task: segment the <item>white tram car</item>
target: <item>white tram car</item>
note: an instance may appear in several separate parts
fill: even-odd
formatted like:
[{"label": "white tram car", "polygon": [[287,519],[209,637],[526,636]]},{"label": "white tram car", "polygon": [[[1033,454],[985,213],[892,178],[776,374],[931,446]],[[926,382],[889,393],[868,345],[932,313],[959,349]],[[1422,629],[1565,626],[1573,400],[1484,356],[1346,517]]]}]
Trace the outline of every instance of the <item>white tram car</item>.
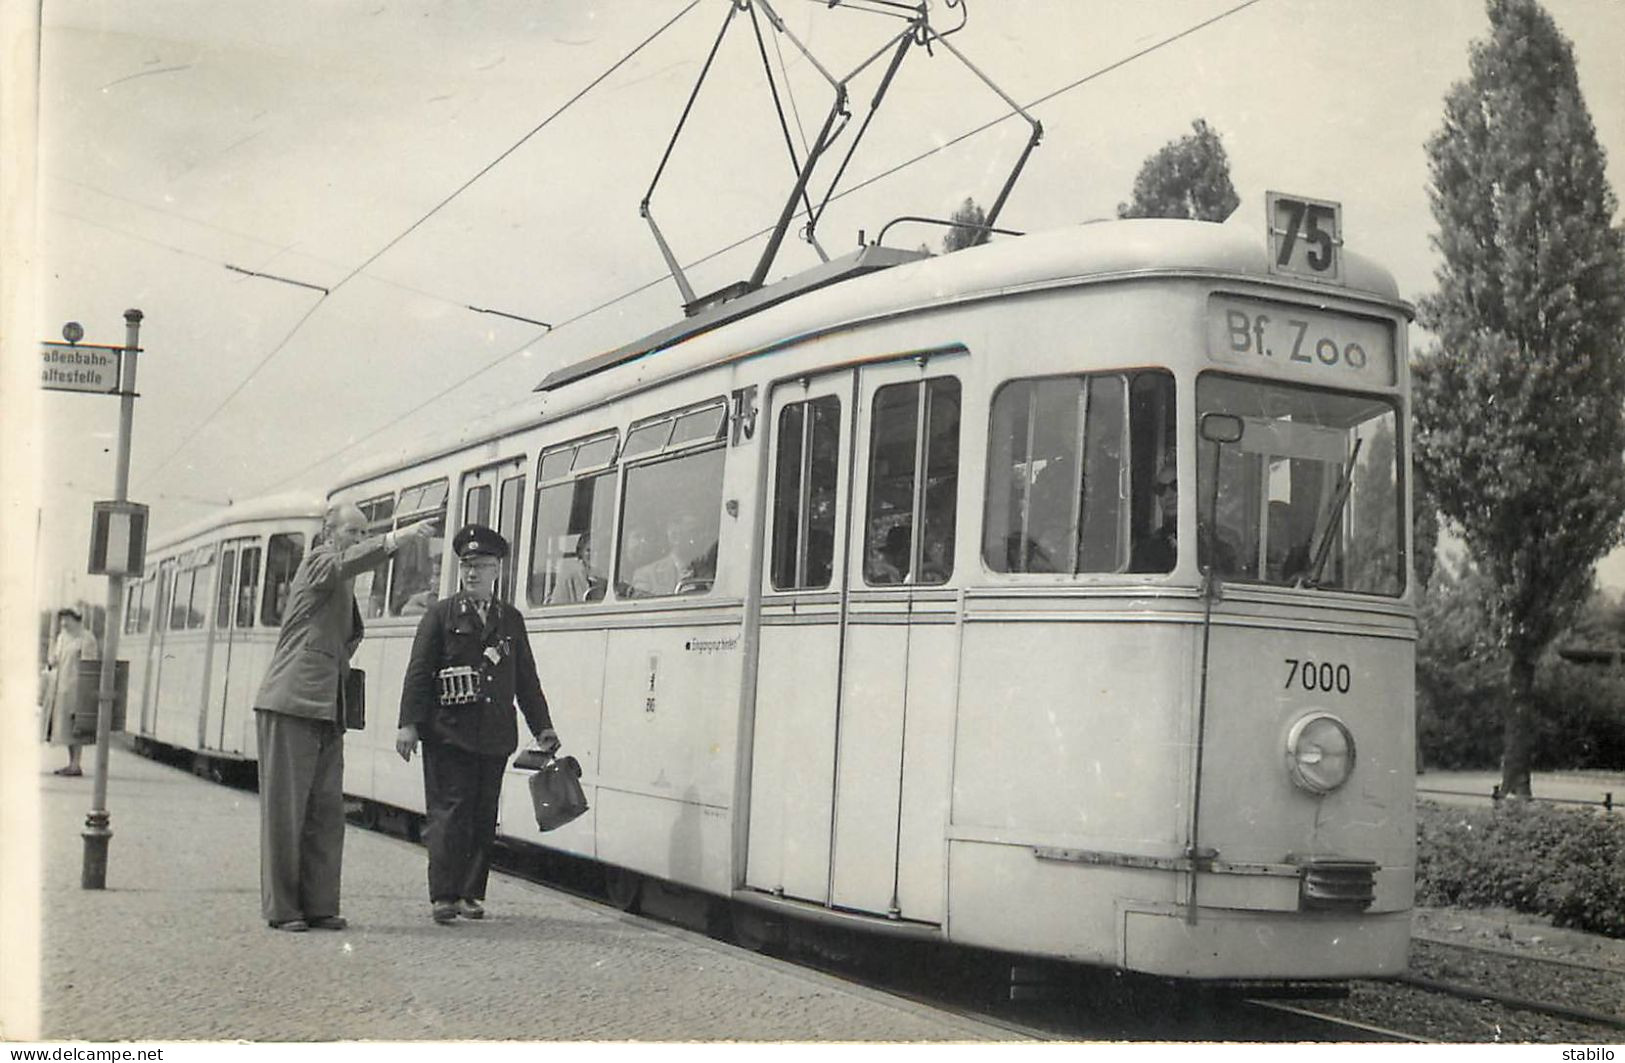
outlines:
[{"label": "white tram car", "polygon": [[135,740],[193,752],[201,765],[213,762],[250,761],[256,758],[256,739],[251,702],[275,646],[292,577],[321,522],[321,496],[289,494],[238,504],[149,545],[144,577],[128,582],[122,632],[123,645],[132,659],[129,691]]},{"label": "white tram car", "polygon": [[[1206,979],[1344,978],[1403,970],[1413,893],[1413,592],[1409,574],[1407,308],[1387,272],[1342,248],[1334,205],[1272,197],[1266,240],[1235,226],[1151,219],[1090,224],[931,258],[875,246],[549,376],[534,406],[470,439],[353,473],[329,497],[359,503],[379,531],[423,520],[490,523],[516,545],[501,587],[525,614],[559,734],[583,766],[591,812],[545,838],[536,829],[521,771],[503,788],[502,833],[603,862],[623,889],[650,878],[791,916],[1162,975]],[[422,602],[453,587],[444,534],[356,580],[369,633],[354,662],[368,671],[369,726],[346,743],[346,791],[360,798],[421,812],[421,770],[393,752],[394,710]],[[189,722],[144,710],[158,739],[214,740],[209,706]],[[231,656],[232,691],[253,689],[263,652]],[[222,716],[239,747],[253,729]],[[209,668],[184,689],[214,692]]]}]

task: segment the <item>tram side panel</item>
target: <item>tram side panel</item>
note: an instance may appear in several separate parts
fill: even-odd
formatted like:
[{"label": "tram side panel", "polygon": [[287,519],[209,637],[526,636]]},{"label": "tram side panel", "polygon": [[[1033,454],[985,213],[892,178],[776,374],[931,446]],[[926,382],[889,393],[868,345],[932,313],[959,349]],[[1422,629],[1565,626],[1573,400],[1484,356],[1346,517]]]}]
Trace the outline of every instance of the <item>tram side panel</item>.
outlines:
[{"label": "tram side panel", "polygon": [[[1190,678],[1195,667],[1192,617],[1149,614],[1129,623],[1079,612],[1067,619],[1009,607],[967,614],[949,843],[949,927],[955,941],[1103,964],[1122,964],[1119,903],[1124,898],[1174,902],[1177,886],[1174,874],[1130,864],[1179,856],[1189,800],[1186,770],[1192,740]],[[1102,854],[1098,863],[1045,857],[1069,852]]]},{"label": "tram side panel", "polygon": [[[565,744],[561,753],[575,757],[582,770],[581,782],[590,809],[572,823],[544,835],[537,827],[529,786],[532,772],[514,769],[510,764],[503,783],[498,828],[503,835],[596,859],[601,773],[599,753],[609,632],[584,625],[582,618],[591,615],[596,606],[575,606],[549,612],[548,618],[555,626],[530,629],[531,644],[555,729]],[[521,747],[529,743],[521,718]]]},{"label": "tram side panel", "polygon": [[204,707],[204,682],[208,643],[207,634],[201,631],[172,631],[166,633],[161,652],[162,663],[155,695],[157,708],[153,738],[162,743],[180,749],[197,750],[200,717]]}]

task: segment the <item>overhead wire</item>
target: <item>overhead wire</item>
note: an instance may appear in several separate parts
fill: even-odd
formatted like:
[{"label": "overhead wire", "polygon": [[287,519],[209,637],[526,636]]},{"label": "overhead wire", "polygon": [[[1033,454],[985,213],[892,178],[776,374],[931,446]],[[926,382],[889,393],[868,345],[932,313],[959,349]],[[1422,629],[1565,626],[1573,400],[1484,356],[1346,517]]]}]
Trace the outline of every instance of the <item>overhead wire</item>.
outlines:
[{"label": "overhead wire", "polygon": [[701,0],[691,0],[684,7],[503,152],[390,241],[343,277],[311,307],[225,398],[200,420],[173,451],[155,465],[144,471],[140,478],[144,483],[168,466],[286,346],[330,296],[430,219],[629,61],[697,6]]},{"label": "overhead wire", "polygon": [[[540,334],[472,371],[413,407],[330,455],[326,456],[267,486],[262,491],[282,486],[332,461],[408,419],[452,392],[522,352],[539,339]],[[1234,6],[1045,94],[1024,105],[1026,109],[1033,109],[1102,76],[1216,24],[1262,1],[1244,0]],[[1018,113],[1010,111],[946,142],[868,178],[828,198],[826,203],[841,199],[984,131]],[[554,330],[561,329],[620,303],[667,281],[672,275],[668,272],[556,324]],[[691,269],[736,249],[772,231],[773,226],[765,226],[688,264]]]}]

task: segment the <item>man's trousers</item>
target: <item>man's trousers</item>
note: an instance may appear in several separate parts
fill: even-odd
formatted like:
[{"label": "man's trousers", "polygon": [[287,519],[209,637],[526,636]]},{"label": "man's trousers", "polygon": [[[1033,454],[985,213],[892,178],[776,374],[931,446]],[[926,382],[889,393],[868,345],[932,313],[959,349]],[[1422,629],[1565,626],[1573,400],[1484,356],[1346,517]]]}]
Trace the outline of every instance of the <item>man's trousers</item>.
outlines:
[{"label": "man's trousers", "polygon": [[261,886],[263,915],[270,923],[339,915],[342,853],[345,829],[343,799],[343,732],[337,723],[256,709],[261,827]]},{"label": "man's trousers", "polygon": [[422,758],[427,818],[423,837],[428,850],[429,895],[432,903],[464,898],[482,900],[485,895],[498,815],[498,802],[507,756],[472,753],[439,741],[425,744]]}]

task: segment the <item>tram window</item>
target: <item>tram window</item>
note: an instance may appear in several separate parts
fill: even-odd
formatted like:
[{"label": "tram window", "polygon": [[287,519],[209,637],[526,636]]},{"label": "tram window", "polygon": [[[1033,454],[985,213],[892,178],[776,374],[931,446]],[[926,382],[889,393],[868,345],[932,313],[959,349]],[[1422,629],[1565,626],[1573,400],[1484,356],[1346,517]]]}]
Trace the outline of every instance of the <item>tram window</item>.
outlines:
[{"label": "tram window", "polygon": [[[392,616],[417,614],[426,611],[428,606],[438,599],[442,577],[444,537],[432,535],[422,539],[403,540],[390,561],[392,571],[389,595],[389,612]],[[444,520],[444,510],[437,514],[430,514],[400,521],[399,529],[424,521]]]},{"label": "tram window", "polygon": [[164,630],[167,625],[170,605],[173,595],[176,572],[174,559],[163,561],[159,569],[152,616],[158,630]]},{"label": "tram window", "polygon": [[615,475],[610,471],[565,482],[548,485],[538,490],[531,553],[531,567],[527,582],[527,599],[532,606],[603,600],[609,579],[612,541]]},{"label": "tram window", "polygon": [[177,568],[168,623],[169,630],[185,630],[187,617],[195,580],[195,570],[187,557],[183,567]]},{"label": "tram window", "polygon": [[1131,566],[1131,534],[1139,511],[1148,530],[1176,513],[1172,499],[1159,509],[1152,501],[1154,473],[1160,464],[1173,468],[1173,383],[1166,371],[1018,379],[1000,387],[991,410],[986,518],[983,535],[983,560],[993,572],[1074,575],[1086,572],[1117,572],[1129,566],[1150,571],[1171,571],[1174,558],[1170,541],[1155,559],[1143,547]]},{"label": "tram window", "polygon": [[[498,591],[506,601],[512,602],[516,594],[516,580],[525,476],[521,475],[504,478],[500,485],[498,505],[498,530],[510,544],[508,555],[503,561]],[[435,579],[436,589],[439,581]]]},{"label": "tram window", "polygon": [[[1403,485],[1399,474],[1398,411],[1388,398],[1325,392],[1304,387],[1206,374],[1197,382],[1198,415],[1217,411],[1242,417],[1243,437],[1220,450],[1217,502],[1212,522],[1220,546],[1218,560],[1229,561],[1231,578],[1297,587],[1310,586],[1392,596],[1403,592]],[[1213,498],[1213,443],[1199,441],[1199,497]]]},{"label": "tram window", "polygon": [[713,448],[628,468],[625,481],[616,582],[617,596],[635,598],[700,594],[710,591],[715,578],[718,554],[724,448]]},{"label": "tram window", "polygon": [[463,524],[476,524],[491,527],[491,519],[492,489],[487,483],[471,487],[465,494]]},{"label": "tram window", "polygon": [[[927,585],[944,583],[952,576],[957,500],[957,475],[961,388],[958,379],[948,377],[882,387],[875,392],[871,432],[863,571],[865,582],[877,585],[908,583]],[[919,445],[922,423],[925,429],[924,447]]]},{"label": "tram window", "polygon": [[678,416],[676,420],[669,443],[674,446],[696,441],[718,439],[725,419],[725,408],[719,404]]},{"label": "tram window", "polygon": [[215,625],[218,630],[230,625],[234,600],[233,585],[236,572],[236,562],[237,552],[235,548],[227,548],[222,551],[216,595]]},{"label": "tram window", "polygon": [[780,441],[775,478],[771,572],[774,589],[815,589],[829,586],[833,563],[839,441],[840,401],[831,395],[804,402],[789,404],[781,408],[777,436]]},{"label": "tram window", "polygon": [[261,551],[259,545],[244,547],[241,553],[236,608],[236,627],[247,628],[254,626],[254,602],[259,580],[260,556]]},{"label": "tram window", "polygon": [[122,630],[124,634],[134,634],[138,620],[140,595],[144,587],[143,581],[137,581],[128,586]]},{"label": "tram window", "polygon": [[[448,479],[443,479],[403,490],[394,514],[396,531],[423,521],[433,521],[442,534],[403,543],[389,561],[388,604],[389,616],[408,615],[424,611],[439,595],[445,542],[443,536],[447,513]],[[372,597],[380,603],[384,600],[383,574],[381,569],[375,577],[371,590]]]},{"label": "tram window", "polygon": [[[383,615],[386,598],[389,562],[386,557],[370,569],[358,572],[353,581],[353,593],[363,619],[372,619]],[[391,530],[396,507],[394,495],[383,495],[356,503],[367,522],[364,534],[368,537],[383,535]],[[411,489],[421,496],[421,488]]]},{"label": "tram window", "polygon": [[266,556],[266,576],[261,607],[261,624],[267,627],[279,627],[286,607],[291,584],[304,553],[304,535],[300,533],[277,533],[270,536]]},{"label": "tram window", "polygon": [[673,422],[668,419],[634,428],[629,432],[623,455],[623,460],[659,451],[667,445],[670,439]]},{"label": "tram window", "polygon": [[618,438],[618,432],[611,432],[604,435],[582,442],[576,449],[574,461],[571,467],[577,474],[607,466],[615,457]]},{"label": "tram window", "polygon": [[207,607],[208,597],[211,589],[209,575],[214,569],[214,546],[199,550],[194,560],[197,567],[194,571],[194,588],[187,615],[187,628],[198,629],[203,627],[207,619]]},{"label": "tram window", "polygon": [[650,418],[631,426],[621,459],[650,456],[664,450],[702,444],[721,438],[726,424],[726,405],[723,399],[714,399],[702,404]]}]

